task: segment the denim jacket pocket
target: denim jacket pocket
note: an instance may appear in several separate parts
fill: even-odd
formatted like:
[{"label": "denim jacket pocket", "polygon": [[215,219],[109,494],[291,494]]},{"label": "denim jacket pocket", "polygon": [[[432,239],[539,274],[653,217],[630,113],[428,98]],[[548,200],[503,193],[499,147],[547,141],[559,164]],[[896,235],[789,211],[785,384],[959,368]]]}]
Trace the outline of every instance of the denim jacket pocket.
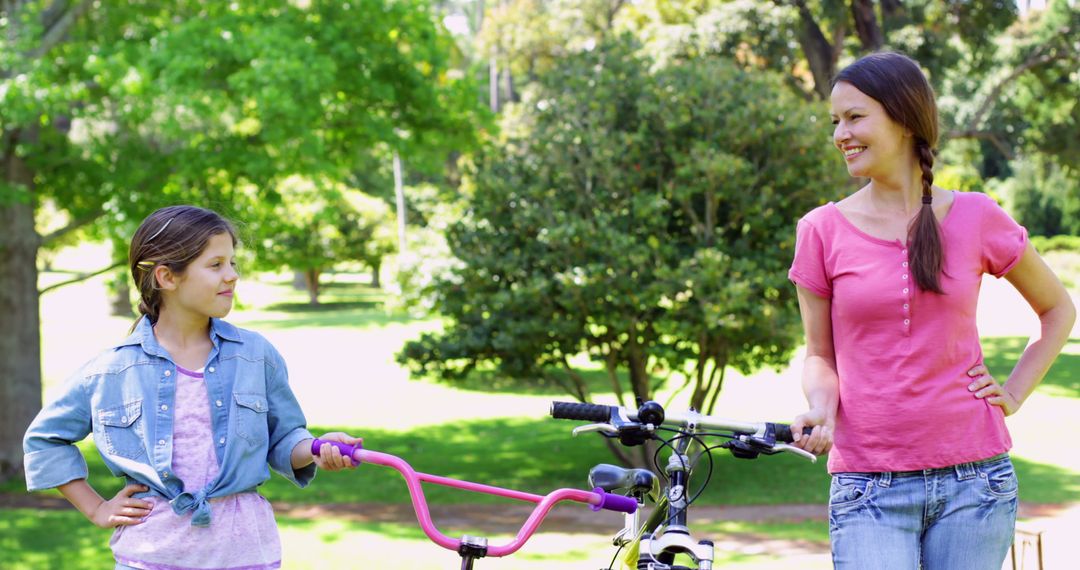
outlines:
[{"label": "denim jacket pocket", "polygon": [[142,415],[142,399],[138,399],[119,406],[98,410],[98,417],[104,441],[103,446],[107,454],[131,459],[135,459],[145,454],[145,449],[143,443],[143,422],[139,421]]},{"label": "denim jacket pocket", "polygon": [[265,395],[237,393],[234,397],[236,404],[236,426],[237,434],[252,444],[267,443],[269,437],[266,413],[270,410]]}]

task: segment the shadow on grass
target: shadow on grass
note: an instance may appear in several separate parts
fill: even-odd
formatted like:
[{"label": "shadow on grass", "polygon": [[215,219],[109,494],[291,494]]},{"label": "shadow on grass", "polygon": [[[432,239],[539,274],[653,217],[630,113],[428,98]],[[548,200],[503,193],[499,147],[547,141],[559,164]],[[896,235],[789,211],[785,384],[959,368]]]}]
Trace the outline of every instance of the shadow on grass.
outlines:
[{"label": "shadow on grass", "polygon": [[284,292],[280,297],[284,300],[262,307],[267,313],[279,313],[281,317],[244,322],[245,326],[255,328],[292,329],[306,327],[326,328],[330,327],[361,328],[413,322],[415,318],[405,313],[391,313],[385,310],[386,292],[366,284],[351,282],[333,282],[320,284],[320,304],[314,305],[309,303],[306,292],[293,290],[290,283],[276,283]]},{"label": "shadow on grass", "polygon": [[[1056,361],[1039,386],[1037,390],[1050,396],[1076,398],[1080,398],[1080,340],[1069,340],[1063,353],[1059,355]],[[986,365],[995,377],[1001,379],[1007,378],[1026,346],[1027,339],[1023,337],[996,337],[982,339]]]},{"label": "shadow on grass", "polygon": [[[495,392],[521,395],[550,396],[571,399],[570,393],[563,386],[562,381],[567,386],[573,386],[564,369],[549,369],[550,377],[515,378],[504,375],[495,370],[474,370],[463,378],[445,380],[430,375],[425,381],[446,385],[461,390],[485,393]],[[578,368],[577,371],[584,382],[590,396],[615,394],[608,372],[602,368]],[[617,374],[620,382],[624,389],[629,390],[628,374],[623,370],[619,370]],[[654,386],[663,387],[663,379],[653,376],[652,381]]]},{"label": "shadow on grass", "polygon": [[108,544],[112,531],[95,527],[80,513],[74,510],[52,511],[28,509],[0,510],[0,568],[7,570],[82,570],[112,568],[115,564]]}]

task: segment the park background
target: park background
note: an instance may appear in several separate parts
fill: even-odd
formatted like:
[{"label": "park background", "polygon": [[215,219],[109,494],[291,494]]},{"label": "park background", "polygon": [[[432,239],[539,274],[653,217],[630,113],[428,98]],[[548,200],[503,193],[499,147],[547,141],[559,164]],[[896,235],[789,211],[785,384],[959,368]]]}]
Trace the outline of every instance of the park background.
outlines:
[{"label": "park background", "polygon": [[[108,568],[107,533],[57,505],[55,492],[26,496],[19,472],[22,432],[42,402],[83,362],[125,334],[134,317],[123,263],[127,238],[144,215],[163,205],[186,202],[212,207],[239,222],[243,275],[231,321],[266,334],[288,361],[293,385],[315,430],[344,429],[363,436],[371,448],[399,454],[424,471],[543,493],[559,486],[581,487],[591,464],[618,461],[599,439],[569,439],[570,424],[544,419],[552,398],[631,403],[636,395],[741,419],[787,421],[803,407],[799,386],[801,332],[787,273],[796,218],[807,209],[855,189],[829,143],[828,78],[857,56],[882,48],[902,50],[921,61],[939,95],[944,137],[935,173],[938,186],[990,194],[1023,224],[1076,299],[1080,282],[1080,15],[1074,1],[801,0],[762,2],[706,0],[415,1],[84,2],[55,0],[0,3],[0,226],[0,501],[0,568]],[[404,486],[394,472],[375,468],[323,475],[306,491],[274,479],[262,489],[279,510],[287,568],[351,567],[360,551],[372,567],[423,568],[455,565],[455,556],[429,545],[409,516]],[[702,497],[702,527],[733,568],[827,568],[827,525],[812,508],[828,499],[825,468],[785,456],[748,462],[718,455],[713,482]],[[1080,335],[1075,333],[1061,358],[1018,416],[1009,419],[1029,528],[1046,529],[1047,559],[1067,560],[1080,494],[1080,454],[1069,436],[1080,424]],[[489,568],[596,568],[608,562],[618,519],[562,520],[513,558],[479,562]],[[1004,378],[1038,322],[1005,281],[985,280],[978,320],[990,369]],[[434,488],[428,491],[453,532],[511,529],[502,505]],[[104,493],[117,489],[87,443],[93,483]]]}]

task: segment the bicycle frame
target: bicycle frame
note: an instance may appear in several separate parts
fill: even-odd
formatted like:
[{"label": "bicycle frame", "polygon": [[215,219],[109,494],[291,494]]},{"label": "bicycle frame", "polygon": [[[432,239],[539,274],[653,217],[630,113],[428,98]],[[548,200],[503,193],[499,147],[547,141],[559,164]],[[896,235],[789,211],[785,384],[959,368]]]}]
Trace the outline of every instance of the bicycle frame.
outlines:
[{"label": "bicycle frame", "polygon": [[[598,488],[591,492],[577,489],[558,489],[543,496],[499,487],[418,472],[400,457],[338,442],[315,439],[312,443],[312,454],[318,455],[323,443],[329,444],[337,448],[357,464],[366,463],[389,467],[399,472],[405,480],[420,527],[431,541],[444,548],[457,552],[463,558],[462,569],[472,568],[472,560],[486,556],[497,557],[509,556],[521,548],[534,533],[551,509],[559,502],[570,501],[589,505],[592,510],[597,511],[602,509],[628,513],[635,512],[638,506],[636,499],[606,492]],[[465,535],[460,539],[451,538],[439,531],[432,520],[421,483],[429,483],[534,503],[537,505],[512,541],[499,545],[488,545],[486,538]]]}]

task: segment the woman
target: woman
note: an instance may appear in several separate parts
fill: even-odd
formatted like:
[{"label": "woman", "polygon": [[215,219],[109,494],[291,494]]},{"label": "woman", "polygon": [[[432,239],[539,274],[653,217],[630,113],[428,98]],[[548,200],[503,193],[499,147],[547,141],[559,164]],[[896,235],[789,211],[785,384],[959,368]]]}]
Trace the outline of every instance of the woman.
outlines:
[{"label": "woman", "polygon": [[[795,434],[814,426],[796,445],[818,454],[830,452],[830,534],[835,568],[848,569],[998,570],[1013,538],[1017,503],[1017,482],[1007,452],[1012,444],[1003,418],[1016,412],[1039,383],[1066,342],[1075,319],[1075,309],[1064,287],[1028,242],[1026,231],[984,194],[947,191],[934,186],[932,168],[938,140],[938,119],[933,91],[915,61],[897,53],[877,53],[858,60],[837,75],[831,95],[835,147],[842,153],[850,175],[870,179],[867,185],[844,199],[812,210],[798,223],[796,252],[789,276],[796,285],[808,344],[802,384],[810,407],[792,423]],[[983,273],[1005,278],[1020,292],[1040,318],[1042,335],[1027,347],[1005,384],[998,384],[984,365],[976,325],[976,305]]]}]

